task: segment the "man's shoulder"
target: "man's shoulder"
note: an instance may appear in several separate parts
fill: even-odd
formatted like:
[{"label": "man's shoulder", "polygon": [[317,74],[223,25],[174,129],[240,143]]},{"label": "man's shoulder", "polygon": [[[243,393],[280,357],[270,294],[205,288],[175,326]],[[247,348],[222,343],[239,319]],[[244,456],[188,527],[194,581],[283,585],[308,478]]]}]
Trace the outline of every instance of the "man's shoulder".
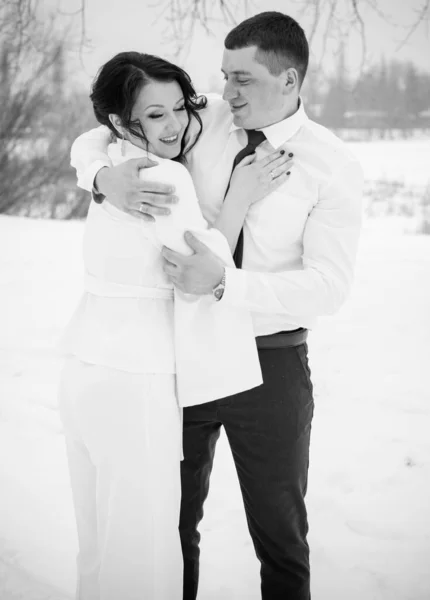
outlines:
[{"label": "man's shoulder", "polygon": [[324,147],[328,157],[337,159],[340,163],[353,161],[357,161],[357,158],[345,141],[340,138],[332,131],[328,128],[308,118],[306,132],[313,140],[317,145],[321,145]]}]

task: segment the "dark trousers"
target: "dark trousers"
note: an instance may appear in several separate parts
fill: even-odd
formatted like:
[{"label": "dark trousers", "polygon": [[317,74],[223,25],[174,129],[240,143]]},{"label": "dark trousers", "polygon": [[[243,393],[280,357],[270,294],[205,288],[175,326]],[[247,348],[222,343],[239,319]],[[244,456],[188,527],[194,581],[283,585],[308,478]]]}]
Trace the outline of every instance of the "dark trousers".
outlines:
[{"label": "dark trousers", "polygon": [[304,499],[307,487],[310,436],[313,411],[312,386],[307,358],[307,344],[295,347],[259,350],[264,384],[258,388],[220,400],[184,409],[184,459],[181,464],[182,494],[180,529],[184,561],[184,600],[195,600],[197,596],[199,569],[199,534],[197,528],[203,516],[203,504],[207,497],[216,444],[222,424],[225,428],[237,471],[249,529],[261,567],[261,591],[263,600],[310,600],[309,549],[306,538],[308,530],[307,515]]}]

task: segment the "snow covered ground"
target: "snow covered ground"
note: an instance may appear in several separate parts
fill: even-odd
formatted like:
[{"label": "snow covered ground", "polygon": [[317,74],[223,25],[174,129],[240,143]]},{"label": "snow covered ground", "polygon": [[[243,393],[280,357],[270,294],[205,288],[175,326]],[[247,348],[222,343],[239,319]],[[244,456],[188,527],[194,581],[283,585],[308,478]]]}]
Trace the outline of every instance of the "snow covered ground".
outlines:
[{"label": "snow covered ground", "polygon": [[429,177],[430,144],[429,139],[424,139],[371,141],[357,142],[348,142],[348,145],[358,157],[362,165],[368,181],[379,179],[400,182],[408,186],[425,186],[429,184]]},{"label": "snow covered ground", "polygon": [[[411,235],[412,220],[393,218],[367,220],[363,234],[353,295],[338,316],[321,320],[309,342],[316,398],[308,498],[313,577],[313,600],[430,600],[430,393],[427,378],[430,350],[430,236]],[[0,600],[64,600],[73,598],[75,570],[76,539],[64,447],[56,406],[56,387],[61,364],[52,347],[79,296],[81,285],[80,245],[83,223],[38,221],[0,216]],[[255,600],[259,599],[259,570],[247,529],[238,485],[228,445],[222,436],[218,446],[210,493],[202,526],[202,567],[199,600]],[[426,184],[422,169],[428,174],[429,142],[394,143],[403,151],[390,161],[393,142],[381,142],[378,153],[377,144],[356,144],[368,176],[376,179],[375,161],[388,170],[385,177],[395,179],[394,172],[415,173],[414,183]]]}]

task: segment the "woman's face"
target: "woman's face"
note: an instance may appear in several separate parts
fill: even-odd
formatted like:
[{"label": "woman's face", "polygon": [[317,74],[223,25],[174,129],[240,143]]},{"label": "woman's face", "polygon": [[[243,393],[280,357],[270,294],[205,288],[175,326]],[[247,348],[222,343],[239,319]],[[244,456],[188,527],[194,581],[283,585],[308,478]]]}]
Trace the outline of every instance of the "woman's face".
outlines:
[{"label": "woman's face", "polygon": [[179,155],[181,150],[181,143],[184,133],[189,121],[189,117],[185,108],[183,94],[180,86],[177,81],[165,82],[151,81],[141,89],[134,105],[131,116],[132,120],[139,119],[148,142],[148,145],[142,140],[128,134],[127,139],[134,144],[162,158],[173,158]]}]

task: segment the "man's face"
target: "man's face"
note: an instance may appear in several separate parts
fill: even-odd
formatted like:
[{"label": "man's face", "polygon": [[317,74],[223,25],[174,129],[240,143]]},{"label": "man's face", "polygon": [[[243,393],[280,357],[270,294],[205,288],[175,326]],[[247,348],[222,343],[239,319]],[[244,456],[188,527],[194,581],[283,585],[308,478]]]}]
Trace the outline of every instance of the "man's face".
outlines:
[{"label": "man's face", "polygon": [[283,120],[287,116],[289,99],[285,92],[285,74],[278,75],[272,75],[265,65],[261,64],[255,60],[256,46],[233,50],[224,49],[222,68],[225,80],[223,99],[229,102],[236,126],[251,129],[261,128]]}]

